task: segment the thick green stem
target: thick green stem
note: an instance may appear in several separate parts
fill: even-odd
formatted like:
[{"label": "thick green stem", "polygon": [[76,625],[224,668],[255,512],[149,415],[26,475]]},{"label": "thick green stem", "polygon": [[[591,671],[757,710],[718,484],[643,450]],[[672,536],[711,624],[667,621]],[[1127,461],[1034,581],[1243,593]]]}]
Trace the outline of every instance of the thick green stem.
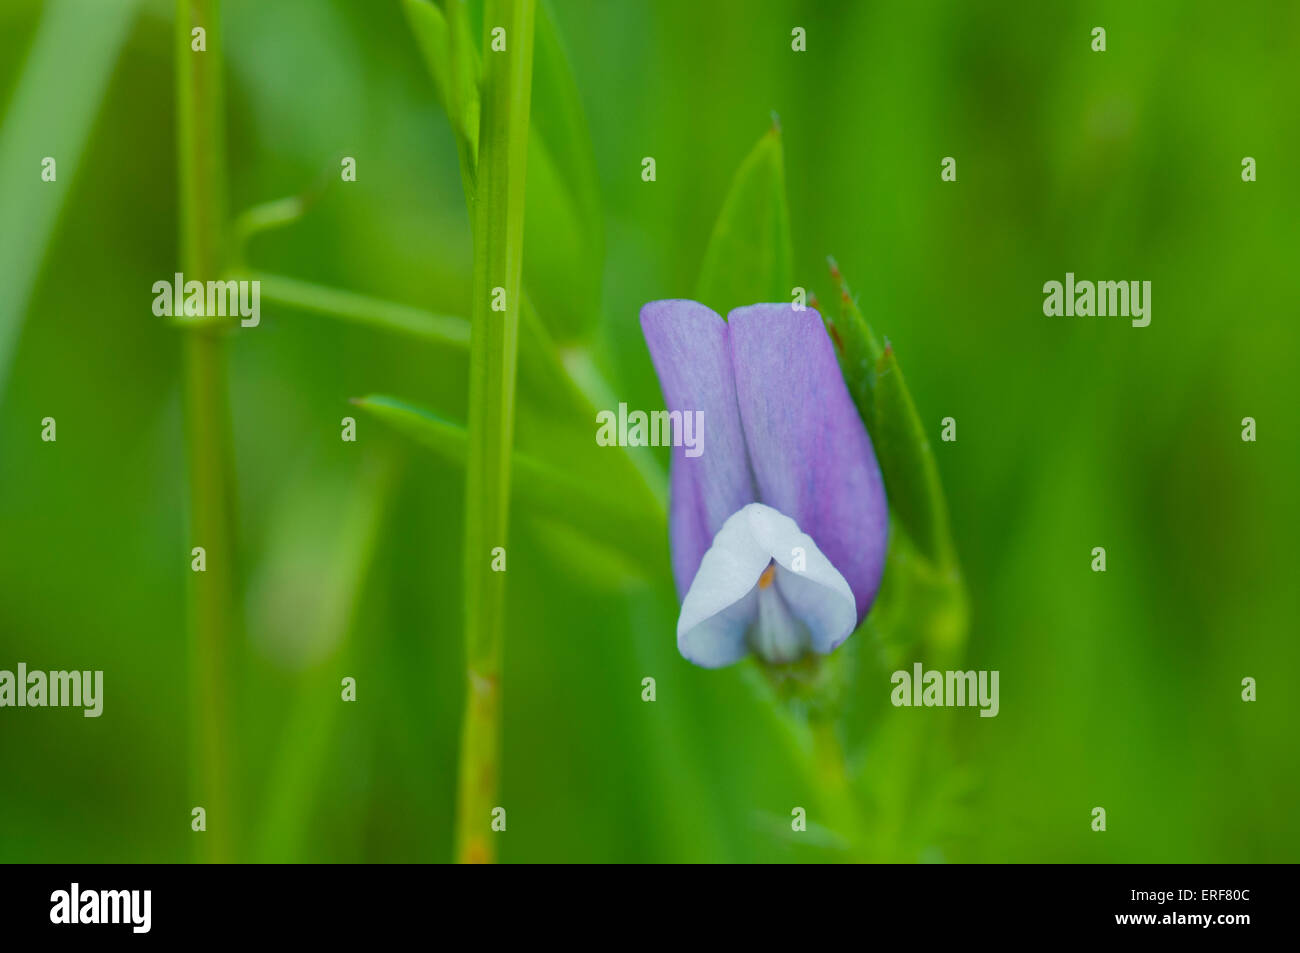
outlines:
[{"label": "thick green stem", "polygon": [[[189,546],[204,549],[204,571],[190,572],[188,592],[191,674],[194,805],[205,809],[207,830],[195,835],[198,856],[211,861],[230,861],[233,833],[238,830],[231,793],[229,723],[229,654],[237,626],[233,459],[222,328],[206,324],[185,329],[183,347],[183,398],[189,484]],[[225,208],[222,66],[218,0],[178,0],[175,36],[181,265],[186,280],[214,280],[221,277]],[[196,29],[202,29],[202,50],[197,50]]]},{"label": "thick green stem", "polygon": [[460,758],[457,858],[463,862],[490,862],[496,858],[492,816],[498,804],[501,736],[501,669],[505,621],[506,559],[521,287],[525,170],[531,88],[534,0],[489,0],[485,13],[485,30],[503,28],[505,49],[484,52],[482,108],[473,216],[474,257],[468,407],[469,442],[466,479],[465,605],[467,689]]}]

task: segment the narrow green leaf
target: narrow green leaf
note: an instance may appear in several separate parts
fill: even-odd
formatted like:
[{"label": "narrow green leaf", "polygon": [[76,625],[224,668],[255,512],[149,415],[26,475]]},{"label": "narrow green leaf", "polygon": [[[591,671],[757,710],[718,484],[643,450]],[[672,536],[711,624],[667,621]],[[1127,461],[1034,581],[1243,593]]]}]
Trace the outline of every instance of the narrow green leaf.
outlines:
[{"label": "narrow green leaf", "polygon": [[[604,252],[603,222],[594,154],[578,87],[548,2],[537,7],[531,124],[529,130],[524,263],[524,281],[549,331],[563,343],[584,336],[598,320]],[[456,133],[469,205],[473,209],[478,151],[478,127],[482,99],[477,79],[481,59],[470,37],[470,17],[463,0],[450,0],[447,16],[426,0],[403,0],[406,12],[442,103]]]},{"label": "narrow green leaf", "polygon": [[876,366],[883,352],[851,293],[834,259],[828,259],[832,277],[836,284],[840,299],[839,318],[831,318],[828,308],[823,311],[822,318],[833,341],[846,384],[863,420],[870,426],[874,418],[873,399],[876,377]]},{"label": "narrow green leaf", "polygon": [[[28,304],[66,199],[73,192],[76,175],[93,122],[110,87],[109,79],[139,6],[138,0],[105,3],[100,0],[51,0],[44,5],[39,27],[0,126],[0,204],[6,224],[0,230],[0,389],[2,393]],[[43,157],[55,158],[57,179],[52,182],[41,181]]]},{"label": "narrow green leaf", "polygon": [[886,560],[885,578],[873,617],[886,644],[903,649],[918,641],[948,659],[964,642],[968,620],[965,590],[949,528],[947,508],[933,452],[892,348],[887,342],[876,370],[874,441],[895,523]]},{"label": "narrow green leaf", "polygon": [[471,168],[477,174],[477,160],[483,128],[483,67],[467,3],[463,0],[447,0],[446,7],[450,48],[449,94],[452,104],[450,110],[458,119],[466,144],[466,155],[472,160]]},{"label": "narrow green leaf", "polygon": [[[601,453],[592,440],[593,401],[606,401],[606,394],[595,397],[590,389],[598,378],[583,346],[569,346],[561,353],[555,338],[571,342],[596,320],[603,244],[599,198],[590,141],[575,82],[548,6],[538,16],[534,77],[535,123],[530,127],[525,252],[526,285],[537,283],[549,309],[545,321],[525,292],[520,323],[519,390],[527,398],[519,404],[519,444],[527,449],[535,434],[543,435],[547,449],[610,485],[622,486],[629,507],[653,514],[662,522],[667,507],[663,471],[643,448],[623,448],[617,453]],[[463,102],[449,88],[457,69],[446,67],[446,59],[473,64],[467,73],[477,73],[478,54],[469,41],[471,14],[482,12],[461,0],[448,0],[446,20],[422,0],[405,0],[415,29],[424,33],[420,43],[454,127],[461,123],[454,111],[479,113],[478,87],[467,85]],[[476,221],[477,137],[456,136],[470,218]]]},{"label": "narrow green leaf", "polygon": [[847,387],[871,435],[885,481],[890,506],[923,555],[937,565],[948,565],[954,560],[944,497],[931,446],[894,352],[888,343],[882,348],[861,311],[836,263],[831,258],[828,263],[840,296],[840,316],[834,320],[824,314],[823,319],[832,338]]},{"label": "narrow green leaf", "polygon": [[[467,350],[470,339],[470,321],[464,317],[436,313],[409,305],[282,275],[245,269],[234,269],[227,273],[226,278],[259,282],[261,299],[266,302],[348,323],[420,338],[439,345]],[[531,405],[543,414],[572,417],[576,411],[585,419],[589,408],[587,402],[562,363],[557,347],[525,295],[520,326],[520,356],[519,377],[521,390],[527,392]]]},{"label": "narrow green leaf", "polygon": [[732,308],[760,302],[788,301],[791,297],[793,268],[788,206],[786,197],[783,150],[780,128],[774,124],[743,161],[736,174],[715,225],[705,254],[697,292],[697,299],[724,315]]},{"label": "narrow green leaf", "polygon": [[[661,514],[629,506],[625,492],[619,485],[596,485],[588,481],[573,479],[563,470],[516,450],[511,457],[513,502],[532,517],[555,520],[622,554],[630,563],[647,575],[662,574],[667,561],[666,540]],[[455,465],[465,465],[468,453],[469,437],[464,428],[426,409],[387,395],[371,395],[353,401],[358,407]]]},{"label": "narrow green leaf", "polygon": [[579,90],[549,2],[541,0],[537,13],[532,125],[529,147],[529,174],[525,237],[525,284],[549,330],[561,343],[583,337],[598,321],[604,253],[603,222],[594,154]]},{"label": "narrow green leaf", "polygon": [[317,284],[285,276],[259,272],[235,272],[234,277],[259,282],[261,297],[266,301],[348,322],[423,338],[441,344],[464,350],[469,345],[470,323],[463,317],[438,314],[403,304]]},{"label": "narrow green leaf", "polygon": [[[538,454],[564,459],[595,479],[620,488],[626,504],[663,520],[666,508],[666,491],[663,471],[646,448],[601,448],[593,442],[594,399],[604,408],[616,406],[618,400],[598,383],[599,375],[582,347],[570,348],[562,355],[525,294],[520,321],[518,444],[526,450],[535,443]],[[280,275],[235,269],[226,277],[259,282],[264,302],[388,332],[409,335],[441,346],[468,349],[470,321],[458,316],[438,314],[404,304]]]},{"label": "narrow green leaf", "polygon": [[558,29],[551,0],[539,0],[537,20],[534,77],[533,131],[545,144],[556,165],[564,174],[566,187],[585,227],[598,237],[601,230],[602,212],[593,147],[579,89],[568,53]]},{"label": "narrow green leaf", "polygon": [[893,350],[887,343],[876,366],[875,417],[874,441],[880,460],[889,500],[904,527],[925,556],[938,566],[948,566],[953,560],[946,505],[933,451]]},{"label": "narrow green leaf", "polygon": [[475,187],[481,105],[479,81],[480,67],[478,49],[474,41],[464,0],[449,0],[446,14],[430,0],[403,0],[403,7],[417,44],[433,79],[436,93],[449,119],[456,139],[466,197],[472,210]]},{"label": "narrow green leaf", "polygon": [[450,32],[446,17],[438,6],[430,0],[403,0],[402,5],[412,32],[433,80],[439,101],[450,116],[452,112]]},{"label": "narrow green leaf", "polygon": [[882,348],[833,259],[829,262],[840,298],[839,317],[822,316],[834,343],[846,384],[871,436],[881,469],[894,522],[881,591],[869,620],[889,646],[908,646],[921,639],[934,648],[953,648],[963,641],[967,622],[965,591],[951,534],[947,506],[933,450],[894,351],[887,341]]}]

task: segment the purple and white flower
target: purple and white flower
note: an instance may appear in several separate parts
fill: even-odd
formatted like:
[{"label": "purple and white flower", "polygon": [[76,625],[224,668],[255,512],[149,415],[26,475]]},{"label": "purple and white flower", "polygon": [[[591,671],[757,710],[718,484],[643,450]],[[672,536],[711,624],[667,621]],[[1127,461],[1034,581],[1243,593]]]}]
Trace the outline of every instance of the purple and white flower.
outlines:
[{"label": "purple and white flower", "polygon": [[709,668],[731,665],[753,651],[769,662],[790,662],[810,651],[827,655],[849,637],[868,612],[881,582],[888,534],[888,511],[881,474],[868,433],[849,395],[828,336],[817,311],[784,304],[758,304],[733,310],[726,320],[702,304],[687,299],[650,302],[641,309],[642,328],[669,410],[703,410],[710,431],[706,452],[693,458],[674,448],[670,495],[670,530],[674,576],[683,602],[677,628],[678,649],[687,660]]}]

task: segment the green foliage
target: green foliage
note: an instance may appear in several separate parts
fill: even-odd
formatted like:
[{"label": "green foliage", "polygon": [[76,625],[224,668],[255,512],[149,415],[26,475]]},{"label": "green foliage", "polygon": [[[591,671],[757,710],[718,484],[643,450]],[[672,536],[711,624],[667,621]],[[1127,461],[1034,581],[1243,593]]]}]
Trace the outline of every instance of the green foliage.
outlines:
[{"label": "green foliage", "polygon": [[831,275],[836,285],[840,304],[838,319],[832,316],[829,308],[822,311],[821,316],[833,341],[846,384],[861,416],[870,429],[875,419],[874,398],[878,365],[884,353],[848,287],[834,259],[828,259]]},{"label": "green foliage", "polygon": [[[1300,151],[1292,110],[1300,41],[1291,4],[1228,19],[1211,0],[1180,3],[1174,31],[1164,5],[1115,5],[1105,55],[1053,5],[757,0],[736,18],[724,3],[551,3],[589,121],[605,238],[601,319],[586,348],[565,341],[523,280],[511,501],[500,781],[511,824],[499,843],[503,861],[797,862],[845,859],[851,797],[868,859],[1015,862],[1293,862],[1300,853],[1291,807],[1300,796],[1300,699],[1267,675],[1300,667],[1294,628],[1300,457],[1286,427],[1297,403],[1294,240],[1300,197],[1276,163]],[[402,3],[279,0],[225,4],[229,214],[254,207],[259,226],[293,219],[278,201],[331,174],[307,215],[256,231],[241,276],[263,278],[262,324],[224,335],[241,543],[234,571],[242,627],[228,658],[234,858],[333,863],[452,860],[465,667],[462,591],[465,470],[348,398],[384,392],[447,421],[466,422],[472,241],[459,149]],[[8,362],[0,408],[0,669],[34,665],[105,670],[105,713],[0,708],[0,768],[25,782],[0,785],[0,861],[184,862],[203,841],[189,831],[192,684],[185,593],[189,582],[182,330],[150,313],[150,284],[171,277],[180,258],[171,5],[151,2],[111,32],[61,0],[7,0],[0,8],[0,164],[0,296]],[[830,657],[841,667],[811,680],[841,694],[838,733],[817,735],[750,690],[754,666],[698,671],[678,656],[662,496],[668,450],[595,446],[596,409],[659,407],[660,391],[635,315],[648,299],[692,296],[708,240],[738,166],[774,108],[781,116],[795,283],[812,287],[833,250],[881,344],[890,340],[940,475],[969,608],[947,603],[944,578],[898,512],[884,587],[864,629]],[[942,658],[939,613],[970,621],[951,668],[1001,671],[1001,712],[892,707],[890,672]],[[1152,326],[1043,316],[1041,286],[1069,269],[1083,277],[1154,280]],[[566,481],[543,517],[515,463],[520,453]],[[436,7],[461,18],[477,62],[484,28],[480,3]],[[848,778],[816,774],[815,751],[847,750]],[[371,466],[392,455],[401,467],[384,502]],[[1189,71],[1157,68],[1187,61],[1189,37],[1213,34]],[[820,281],[821,311],[840,329],[833,283]],[[789,51],[791,23],[808,27],[809,53]],[[39,181],[39,158],[58,155],[59,183]],[[358,157],[358,182],[338,181],[341,154]],[[1107,807],[1111,831],[1089,830],[1091,806]],[[958,157],[958,181],[941,181],[939,157]],[[1090,572],[1091,547],[1107,547],[1109,571]],[[43,417],[58,418],[58,443],[38,440]],[[358,702],[339,700],[341,677],[357,677]],[[637,175],[642,155],[658,157],[656,183]],[[959,442],[937,439],[946,415],[957,417]],[[1245,154],[1259,159],[1258,182],[1239,179]],[[794,804],[808,808],[809,830],[790,831]],[[1259,420],[1259,442],[1240,440],[1245,415]],[[356,416],[357,442],[340,441],[342,416]],[[1245,676],[1259,679],[1258,702],[1240,699]],[[572,528],[591,493],[590,533]],[[107,19],[127,6],[83,0]],[[745,297],[790,300],[788,286]]]},{"label": "green foliage", "polygon": [[840,299],[839,317],[822,316],[832,338],[847,387],[867,427],[880,466],[893,519],[885,576],[872,616],[873,627],[896,651],[924,644],[952,658],[965,640],[967,622],[965,593],[949,523],[947,506],[932,446],[891,344],[881,346],[833,258],[829,265]]},{"label": "green foliage", "polygon": [[579,91],[549,0],[540,0],[537,10],[535,67],[533,80],[534,117],[529,144],[529,182],[525,229],[525,281],[532,300],[552,333],[561,342],[582,338],[592,331],[600,315],[604,249],[603,221],[594,154]]},{"label": "green foliage", "polygon": [[901,372],[893,347],[887,343],[876,365],[872,432],[892,506],[901,523],[926,557],[938,566],[949,566],[954,559],[947,518],[947,509],[931,444]]},{"label": "green foliage", "polygon": [[469,322],[461,317],[431,313],[422,309],[280,275],[258,272],[238,272],[234,277],[259,282],[263,299],[269,303],[389,332],[409,335],[463,351],[468,348],[470,336]]},{"label": "green foliage", "polygon": [[464,560],[464,595],[468,686],[462,740],[458,818],[458,857],[463,860],[490,860],[494,846],[483,830],[481,819],[489,815],[497,798],[500,771],[501,663],[505,633],[506,573],[493,568],[493,555],[504,550],[508,541],[511,459],[514,440],[517,350],[522,299],[523,227],[527,147],[531,98],[534,0],[488,0],[488,23],[502,24],[509,39],[506,51],[485,55],[482,89],[482,109],[473,211],[473,263],[469,379]]},{"label": "green foliage", "polygon": [[[599,316],[604,237],[595,162],[579,91],[549,3],[537,5],[532,100],[532,118],[528,138],[528,185],[526,203],[524,252],[525,284],[549,331],[563,343],[589,334]],[[429,0],[403,0],[411,27],[460,144],[468,198],[473,202],[477,161],[481,58],[469,35],[469,16],[462,2],[454,0],[449,7],[452,24]]]},{"label": "green foliage", "polygon": [[789,301],[792,288],[792,257],[789,214],[786,197],[784,161],[780,128],[775,123],[741,162],[716,220],[704,257],[695,298],[724,315],[733,308],[755,303]]},{"label": "green foliage", "polygon": [[[574,478],[562,469],[516,450],[511,459],[514,509],[530,518],[550,519],[582,533],[587,538],[621,554],[626,561],[650,576],[661,574],[667,558],[663,524],[653,513],[626,507],[625,494],[615,485],[592,483]],[[361,408],[458,467],[465,464],[469,440],[465,429],[426,409],[386,395],[372,395],[353,401]]]},{"label": "green foliage", "polygon": [[[131,0],[106,5],[89,0],[74,0],[51,6],[34,39],[20,79],[11,96],[0,129],[0,207],[13,226],[0,231],[0,389],[2,393],[29,299],[58,219],[75,180],[82,155],[120,49],[139,4]],[[34,163],[48,157],[55,159],[56,184],[33,188]],[[52,98],[60,104],[56,110],[47,106]],[[76,62],[77,70],[66,69],[68,62]]]},{"label": "green foliage", "polygon": [[430,0],[403,0],[403,8],[425,63],[433,79],[438,97],[449,119],[457,142],[464,188],[472,208],[475,185],[481,112],[480,67],[478,47],[473,39],[465,0],[449,0],[447,15]]}]

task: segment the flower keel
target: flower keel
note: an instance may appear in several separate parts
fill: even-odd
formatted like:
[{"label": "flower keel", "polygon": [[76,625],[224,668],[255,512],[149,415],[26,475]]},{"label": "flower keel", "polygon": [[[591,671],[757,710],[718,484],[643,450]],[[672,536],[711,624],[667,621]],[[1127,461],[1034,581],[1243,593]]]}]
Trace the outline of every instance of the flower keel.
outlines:
[{"label": "flower keel", "polygon": [[793,661],[809,650],[825,655],[843,642],[855,629],[857,618],[854,595],[842,574],[832,565],[811,537],[801,531],[795,521],[763,503],[749,503],[726,520],[706,554],[683,602],[677,633],[678,649],[685,658],[701,666],[713,668],[733,664],[752,650],[774,664]]}]

